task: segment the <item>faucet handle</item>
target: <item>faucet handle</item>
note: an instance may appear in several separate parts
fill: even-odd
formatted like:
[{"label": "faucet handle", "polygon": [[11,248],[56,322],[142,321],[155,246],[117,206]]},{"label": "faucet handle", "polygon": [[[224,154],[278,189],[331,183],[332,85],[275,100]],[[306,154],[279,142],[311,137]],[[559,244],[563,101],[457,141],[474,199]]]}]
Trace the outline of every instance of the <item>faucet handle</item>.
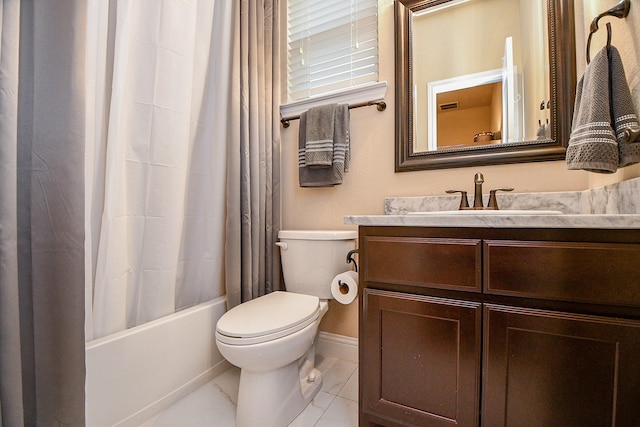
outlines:
[{"label": "faucet handle", "polygon": [[446,193],[451,194],[457,193],[461,193],[461,199],[459,207],[459,210],[461,210],[469,208],[469,206],[467,196],[467,191],[461,190],[446,190]]},{"label": "faucet handle", "polygon": [[513,188],[499,188],[491,190],[490,191],[490,195],[488,204],[487,208],[490,209],[498,210],[499,209],[496,196],[496,192],[499,191],[512,191],[515,189]]}]

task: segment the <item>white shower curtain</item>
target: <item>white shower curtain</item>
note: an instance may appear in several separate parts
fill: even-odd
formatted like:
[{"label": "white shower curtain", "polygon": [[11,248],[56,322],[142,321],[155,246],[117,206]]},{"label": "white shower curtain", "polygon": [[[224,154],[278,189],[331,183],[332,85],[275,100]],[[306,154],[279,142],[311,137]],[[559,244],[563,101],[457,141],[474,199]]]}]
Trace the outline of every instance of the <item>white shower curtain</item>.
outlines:
[{"label": "white shower curtain", "polygon": [[225,0],[90,0],[89,5],[88,105],[87,194],[87,252],[87,339],[98,338],[160,317],[223,294],[226,166],[230,95],[233,1]]}]

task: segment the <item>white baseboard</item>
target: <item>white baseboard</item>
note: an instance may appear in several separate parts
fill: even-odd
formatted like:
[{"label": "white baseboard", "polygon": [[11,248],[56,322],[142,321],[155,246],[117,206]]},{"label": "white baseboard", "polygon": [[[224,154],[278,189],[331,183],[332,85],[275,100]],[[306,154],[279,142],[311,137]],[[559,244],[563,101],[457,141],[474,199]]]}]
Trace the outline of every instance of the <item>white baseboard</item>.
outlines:
[{"label": "white baseboard", "polygon": [[326,356],[334,357],[343,360],[358,363],[358,339],[356,338],[319,331],[316,347],[316,353]]}]

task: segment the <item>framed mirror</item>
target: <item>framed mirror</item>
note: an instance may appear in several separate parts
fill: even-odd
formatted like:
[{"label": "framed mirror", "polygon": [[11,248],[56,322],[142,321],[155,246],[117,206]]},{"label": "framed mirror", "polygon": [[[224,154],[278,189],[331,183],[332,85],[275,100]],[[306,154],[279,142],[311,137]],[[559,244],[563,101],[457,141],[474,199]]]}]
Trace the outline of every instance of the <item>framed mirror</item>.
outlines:
[{"label": "framed mirror", "polygon": [[563,160],[570,133],[576,84],[575,37],[573,0],[395,0],[396,86],[396,172],[553,160]]}]

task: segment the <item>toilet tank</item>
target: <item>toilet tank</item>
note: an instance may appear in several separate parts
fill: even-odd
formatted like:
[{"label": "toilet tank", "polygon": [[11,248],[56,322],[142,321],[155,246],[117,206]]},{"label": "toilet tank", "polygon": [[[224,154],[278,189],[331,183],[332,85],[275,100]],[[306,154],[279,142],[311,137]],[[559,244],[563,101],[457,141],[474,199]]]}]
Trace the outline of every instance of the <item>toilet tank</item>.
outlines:
[{"label": "toilet tank", "polygon": [[333,279],[337,274],[353,269],[352,265],[346,262],[348,252],[356,248],[357,231],[299,230],[281,230],[278,234],[282,268],[286,291],[317,296],[322,299],[332,299],[330,288]]}]

